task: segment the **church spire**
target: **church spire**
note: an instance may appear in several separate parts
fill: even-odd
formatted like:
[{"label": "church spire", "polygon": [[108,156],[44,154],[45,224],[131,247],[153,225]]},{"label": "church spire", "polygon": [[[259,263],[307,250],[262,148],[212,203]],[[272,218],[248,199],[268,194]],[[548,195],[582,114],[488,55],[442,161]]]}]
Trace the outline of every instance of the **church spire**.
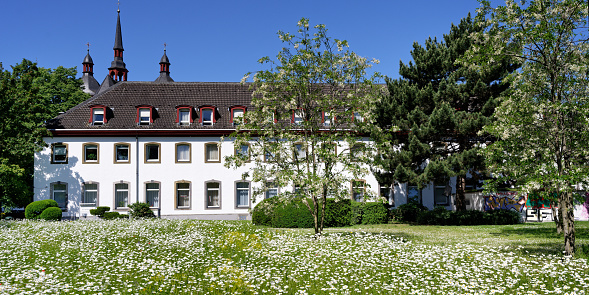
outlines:
[{"label": "church spire", "polygon": [[89,53],[89,48],[90,44],[87,43],[88,48],[88,52],[86,56],[83,61],[83,72],[82,79],[83,83],[82,87],[84,92],[93,95],[99,91],[100,85],[93,76],[93,61]]},{"label": "church spire", "polygon": [[121,28],[120,19],[120,9],[118,9],[117,12],[118,13],[117,20],[115,40],[114,47],[113,46],[114,54],[114,59],[111,63],[111,67],[109,69],[109,76],[115,81],[127,81],[127,73],[128,71],[124,62],[123,61],[123,53],[124,49],[123,48]]}]

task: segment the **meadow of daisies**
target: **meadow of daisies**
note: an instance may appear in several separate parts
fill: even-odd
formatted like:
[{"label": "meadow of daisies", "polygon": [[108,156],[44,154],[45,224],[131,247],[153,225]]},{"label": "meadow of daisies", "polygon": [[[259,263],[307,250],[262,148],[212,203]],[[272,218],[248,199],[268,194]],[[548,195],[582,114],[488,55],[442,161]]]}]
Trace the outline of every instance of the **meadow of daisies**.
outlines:
[{"label": "meadow of daisies", "polygon": [[[152,220],[130,220],[57,222],[19,221],[0,222],[0,293],[7,294],[379,294],[589,294],[589,266],[587,258],[567,258],[558,253],[559,238],[552,236],[551,224],[528,224],[509,226],[451,227],[423,227],[403,225],[385,225],[360,228],[328,229],[322,237],[316,239],[311,231],[261,228],[244,221]],[[578,242],[585,243],[589,224],[578,225]]]}]

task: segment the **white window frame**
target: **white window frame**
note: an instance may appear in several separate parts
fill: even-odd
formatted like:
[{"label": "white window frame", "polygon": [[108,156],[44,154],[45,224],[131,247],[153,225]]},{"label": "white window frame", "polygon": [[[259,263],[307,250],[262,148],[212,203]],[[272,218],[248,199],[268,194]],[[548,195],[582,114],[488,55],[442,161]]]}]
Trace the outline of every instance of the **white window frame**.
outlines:
[{"label": "white window frame", "polygon": [[[179,126],[180,125],[184,125],[182,126],[189,125],[190,125],[190,114],[191,112],[189,108],[180,108],[178,112],[179,119],[178,117]],[[183,120],[183,113],[185,114],[186,120]]]},{"label": "white window frame", "polygon": [[[161,145],[158,143],[153,142],[149,143],[145,143],[145,149],[144,147],[145,157],[145,163],[160,163],[161,161]],[[157,159],[151,158],[149,158],[151,154],[150,151],[152,147],[157,147]]]},{"label": "white window frame", "polygon": [[[246,181],[240,180],[235,182],[235,195],[236,201],[235,199],[236,208],[249,208],[250,206],[250,198],[251,192],[250,187],[251,185],[249,181]],[[241,192],[246,191],[247,193],[247,199],[246,204],[240,204],[239,202],[240,190]],[[239,184],[243,184],[242,183],[248,184],[246,188],[241,188],[240,189]]]},{"label": "white window frame", "polygon": [[[97,143],[84,143],[83,146],[83,163],[95,163],[95,164],[99,163],[99,144]],[[96,152],[96,159],[88,159],[88,149],[89,149],[93,146],[95,146]]]},{"label": "white window frame", "polygon": [[[176,163],[191,163],[191,145],[190,143],[182,142],[180,143],[176,143],[176,149],[175,147],[176,155]],[[180,159],[180,154],[179,148],[182,146],[186,146],[188,149],[187,154],[188,152],[188,158],[186,159]]]},{"label": "white window frame", "polygon": [[[218,143],[212,142],[208,142],[210,143],[205,143],[205,163],[220,163],[221,161],[221,148]],[[213,147],[212,146],[216,147],[217,151],[217,159],[215,159],[209,158],[209,147]]]},{"label": "white window frame", "polygon": [[[115,143],[114,146],[114,163],[130,163],[131,156],[130,145],[131,144],[125,143]],[[127,151],[127,160],[119,160],[118,157],[118,153],[120,147],[122,149],[120,150],[126,149]]]},{"label": "white window frame", "polygon": [[[80,206],[83,207],[96,207],[98,203],[99,193],[99,184],[96,182],[84,182],[83,185],[83,189],[82,198],[80,202]],[[95,199],[93,203],[85,202],[83,201],[88,201],[88,197],[87,194],[90,193],[95,193]],[[96,186],[96,188],[94,189],[89,189],[88,186]]]},{"label": "white window frame", "polygon": [[[274,181],[267,181],[266,184],[266,190],[264,193],[264,198],[266,199],[274,197],[280,194],[280,189],[276,184]],[[272,195],[271,195],[270,191],[274,191],[276,192]]]},{"label": "white window frame", "polygon": [[[51,190],[51,199],[57,201],[55,198],[55,194],[59,192],[64,194],[65,202],[64,206],[60,206],[59,202],[58,204],[59,208],[64,212],[66,212],[69,203],[68,192],[68,183],[59,181],[50,184]],[[62,190],[56,190],[55,187],[57,185],[63,185],[65,188]]]},{"label": "white window frame", "polygon": [[[152,181],[150,182],[146,182],[145,185],[145,197],[146,203],[150,204],[150,208],[159,208],[160,204],[161,194],[161,183],[156,181]],[[150,203],[149,196],[149,192],[157,192],[157,195],[153,205]],[[150,185],[157,185],[157,188],[151,188],[147,187]]]},{"label": "white window frame", "polygon": [[[191,182],[182,180],[184,181],[179,181],[175,182],[175,188],[174,186],[175,192],[175,209],[190,209],[191,207],[191,189],[192,187]],[[182,205],[181,206],[179,201],[181,196],[180,191],[187,192],[187,201],[184,202],[186,203]],[[189,187],[184,187],[180,188],[179,185],[186,185]],[[188,205],[185,204],[187,203]]]},{"label": "white window frame", "polygon": [[[221,209],[221,201],[222,197],[221,192],[221,183],[220,181],[212,180],[213,181],[209,181],[205,182],[205,208],[208,209]],[[208,192],[215,192],[213,191],[217,191],[218,200],[218,204],[214,205],[212,202],[211,196]],[[212,184],[217,184],[218,186],[217,188],[208,186]]]},{"label": "white window frame", "polygon": [[[205,126],[212,126],[214,123],[214,109],[212,108],[203,108],[201,111],[202,121],[202,125]],[[205,112],[210,112],[210,120],[205,120]]]},{"label": "white window frame", "polygon": [[[363,202],[365,200],[366,194],[366,181],[361,179],[357,179],[359,180],[352,180],[351,183],[351,196],[352,200],[359,202]],[[357,191],[361,189],[362,190],[360,198],[356,198],[356,191]],[[360,183],[363,185],[359,186],[356,185]]]},{"label": "white window frame", "polygon": [[[51,147],[51,159],[53,164],[67,164],[68,162],[68,145],[64,143],[53,143]],[[62,146],[65,151],[65,158],[63,159],[56,159],[57,154],[56,152],[57,148],[62,148]],[[64,155],[60,155],[58,156],[62,156]]]},{"label": "white window frame", "polygon": [[[128,210],[128,206],[130,203],[130,183],[128,182],[121,181],[114,184],[114,206],[115,210]],[[126,193],[126,202],[123,206],[119,206],[119,202],[118,198],[117,193]],[[122,185],[126,185],[126,188],[119,187]]]},{"label": "white window frame", "polygon": [[[103,125],[105,120],[104,121],[105,115],[105,109],[100,107],[95,107],[97,108],[92,108],[92,124],[95,125]],[[100,115],[102,115],[102,120],[97,120],[97,116]]]},{"label": "white window frame", "polygon": [[[138,121],[139,125],[149,125],[151,122],[151,110],[152,109],[148,108],[141,107],[140,109],[139,107],[139,112],[138,116],[139,116]],[[144,115],[147,114],[147,116]]]}]

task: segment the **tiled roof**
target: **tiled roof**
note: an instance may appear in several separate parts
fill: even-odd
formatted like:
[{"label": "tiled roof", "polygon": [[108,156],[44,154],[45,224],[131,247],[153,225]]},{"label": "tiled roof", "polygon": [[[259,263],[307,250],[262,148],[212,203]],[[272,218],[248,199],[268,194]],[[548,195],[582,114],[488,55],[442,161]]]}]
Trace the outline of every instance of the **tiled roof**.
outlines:
[{"label": "tiled roof", "polygon": [[[47,129],[140,129],[233,129],[234,127],[230,122],[231,117],[229,107],[237,105],[250,107],[252,93],[249,89],[249,85],[243,85],[239,83],[201,82],[178,82],[166,83],[144,82],[131,82],[123,81],[116,84],[66,112],[47,122]],[[216,123],[212,126],[202,126],[198,121],[199,110],[200,106],[213,106],[217,107],[216,116]],[[140,125],[136,124],[137,107],[141,105],[149,105],[155,109],[153,122],[149,125]],[[103,105],[107,107],[106,115],[107,123],[100,126],[93,126],[89,121],[91,114],[91,106],[95,105]],[[192,106],[194,123],[188,126],[181,126],[176,123],[177,117],[176,106]]]}]

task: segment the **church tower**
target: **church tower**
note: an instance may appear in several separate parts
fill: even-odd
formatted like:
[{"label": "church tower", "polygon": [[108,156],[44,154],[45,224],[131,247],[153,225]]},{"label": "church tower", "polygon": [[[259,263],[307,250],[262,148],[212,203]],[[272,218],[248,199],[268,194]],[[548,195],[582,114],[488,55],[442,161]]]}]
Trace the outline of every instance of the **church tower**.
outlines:
[{"label": "church tower", "polygon": [[114,59],[111,63],[111,67],[109,69],[109,76],[116,82],[123,81],[127,81],[127,75],[128,71],[124,62],[123,61],[123,50],[124,52],[123,46],[121,29],[120,18],[120,9],[118,9],[117,12],[118,13],[117,20],[115,40],[114,47],[113,46],[114,54]]},{"label": "church tower", "polygon": [[160,76],[154,81],[159,83],[174,82],[174,81],[170,76],[170,72],[169,68],[170,64],[169,60],[166,54],[166,50],[164,47],[164,53],[160,61]]},{"label": "church tower", "polygon": [[[83,72],[82,79],[83,83],[82,87],[84,92],[93,95],[97,93],[100,88],[100,84],[97,81],[93,76],[93,61],[89,53],[89,49],[88,47],[88,52],[86,56],[83,61]],[[89,47],[89,43],[88,46]]]}]

